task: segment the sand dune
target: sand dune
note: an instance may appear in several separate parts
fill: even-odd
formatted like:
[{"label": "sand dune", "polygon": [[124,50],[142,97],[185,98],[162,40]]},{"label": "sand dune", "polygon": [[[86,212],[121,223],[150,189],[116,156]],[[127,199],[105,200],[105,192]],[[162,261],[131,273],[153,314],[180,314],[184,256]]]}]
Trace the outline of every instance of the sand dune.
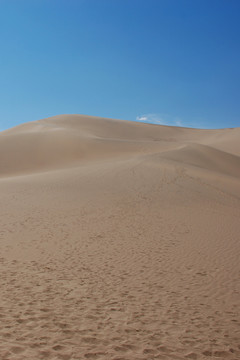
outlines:
[{"label": "sand dune", "polygon": [[[137,153],[141,154],[159,152],[177,149],[176,157],[172,152],[173,159],[184,162],[190,156],[192,165],[199,166],[199,160],[203,166],[208,161],[211,171],[216,169],[215,162],[220,166],[220,170],[227,166],[227,174],[229,162],[233,164],[231,173],[239,175],[237,162],[239,161],[237,156],[230,157],[225,151],[221,153],[213,150],[208,146],[195,145],[203,142],[217,144],[217,149],[225,148],[233,150],[227,152],[240,155],[240,145],[238,141],[240,134],[240,129],[234,129],[234,142],[228,130],[201,130],[153,125],[116,120],[77,115],[63,115],[21,125],[0,134],[0,157],[1,169],[0,176],[37,172],[78,165],[85,161],[122,156]],[[198,156],[200,152],[203,158],[201,162]],[[192,152],[196,153],[195,161]],[[182,148],[179,152],[179,143]],[[189,147],[184,146],[190,142]]]},{"label": "sand dune", "polygon": [[240,129],[202,130],[155,125],[78,115],[62,115],[21,125],[0,133],[0,244],[1,248],[0,265],[0,358],[4,360],[37,359],[223,359],[240,359],[240,324],[239,311],[240,301],[239,266],[240,200]]}]

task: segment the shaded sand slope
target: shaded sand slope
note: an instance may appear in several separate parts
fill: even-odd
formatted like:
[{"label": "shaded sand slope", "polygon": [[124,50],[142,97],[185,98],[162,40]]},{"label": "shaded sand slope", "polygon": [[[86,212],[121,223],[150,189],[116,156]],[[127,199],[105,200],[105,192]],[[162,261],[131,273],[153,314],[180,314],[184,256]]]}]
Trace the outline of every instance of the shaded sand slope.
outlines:
[{"label": "shaded sand slope", "polygon": [[201,142],[204,144],[208,144],[215,147],[215,148],[228,152],[239,156],[240,154],[240,147],[239,143],[240,135],[240,128],[235,128],[231,129],[224,129],[219,131],[213,132],[211,136],[208,137]]},{"label": "shaded sand slope", "polygon": [[0,216],[0,287],[0,358],[8,360],[33,359],[109,359],[121,360],[147,359],[240,359],[240,325],[239,308],[240,304],[239,265],[240,245],[239,241],[240,225],[239,143],[238,138],[239,129],[199,130],[150,125],[67,114],[23,125],[0,134],[0,195],[1,199]]},{"label": "shaded sand slope", "polygon": [[188,164],[208,170],[212,172],[216,172],[229,176],[240,178],[240,157],[235,155],[224,152],[205,145],[195,144],[187,144],[176,150],[169,151],[164,153],[164,157],[167,159],[171,159],[184,164]]}]

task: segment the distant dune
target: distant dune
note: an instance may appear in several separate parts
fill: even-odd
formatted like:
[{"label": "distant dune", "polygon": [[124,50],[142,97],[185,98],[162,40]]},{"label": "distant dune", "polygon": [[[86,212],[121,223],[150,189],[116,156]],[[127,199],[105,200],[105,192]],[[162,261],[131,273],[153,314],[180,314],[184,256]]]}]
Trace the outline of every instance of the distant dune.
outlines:
[{"label": "distant dune", "polygon": [[204,130],[156,125],[79,115],[61,115],[20,125],[0,133],[0,193],[1,197],[0,218],[0,283],[1,287],[0,308],[0,358],[8,360],[33,359],[147,359],[240,359],[240,285],[239,281],[240,269],[240,128],[212,130]]},{"label": "distant dune", "polygon": [[[160,154],[168,150],[173,151],[172,156],[176,161],[191,163],[191,165],[206,167],[210,170],[216,170],[215,162],[219,169],[233,169],[228,173],[239,175],[240,133],[240,129],[208,130],[201,130],[186,128],[163,126],[78,115],[63,115],[24,124],[0,133],[0,153],[1,171],[0,176],[35,172],[80,165],[83,161],[109,159],[121,156],[128,156],[132,154],[156,153]],[[198,144],[207,144],[200,147]]]}]

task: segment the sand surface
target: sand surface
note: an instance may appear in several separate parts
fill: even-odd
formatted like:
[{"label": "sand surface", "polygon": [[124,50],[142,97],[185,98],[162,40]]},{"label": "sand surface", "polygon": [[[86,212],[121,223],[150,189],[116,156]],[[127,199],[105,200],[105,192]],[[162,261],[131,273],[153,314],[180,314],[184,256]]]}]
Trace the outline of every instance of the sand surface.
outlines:
[{"label": "sand surface", "polygon": [[28,123],[0,133],[0,327],[0,360],[77,359],[113,359],[117,360],[152,359],[240,359],[240,136],[240,129],[201,130],[153,125],[77,115],[63,115]]}]

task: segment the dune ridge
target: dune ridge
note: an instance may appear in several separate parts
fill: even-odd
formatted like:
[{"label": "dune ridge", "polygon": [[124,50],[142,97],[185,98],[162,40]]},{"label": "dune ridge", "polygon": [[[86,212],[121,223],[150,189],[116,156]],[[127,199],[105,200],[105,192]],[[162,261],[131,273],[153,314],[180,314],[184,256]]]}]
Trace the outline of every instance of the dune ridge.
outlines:
[{"label": "dune ridge", "polygon": [[240,195],[240,129],[203,130],[155,125],[80,115],[62,115],[21,125],[0,133],[0,244],[1,248],[0,265],[0,358],[4,360],[47,359],[111,359],[115,360],[150,359],[240,359],[240,302],[239,265],[240,245],[239,241]]}]

